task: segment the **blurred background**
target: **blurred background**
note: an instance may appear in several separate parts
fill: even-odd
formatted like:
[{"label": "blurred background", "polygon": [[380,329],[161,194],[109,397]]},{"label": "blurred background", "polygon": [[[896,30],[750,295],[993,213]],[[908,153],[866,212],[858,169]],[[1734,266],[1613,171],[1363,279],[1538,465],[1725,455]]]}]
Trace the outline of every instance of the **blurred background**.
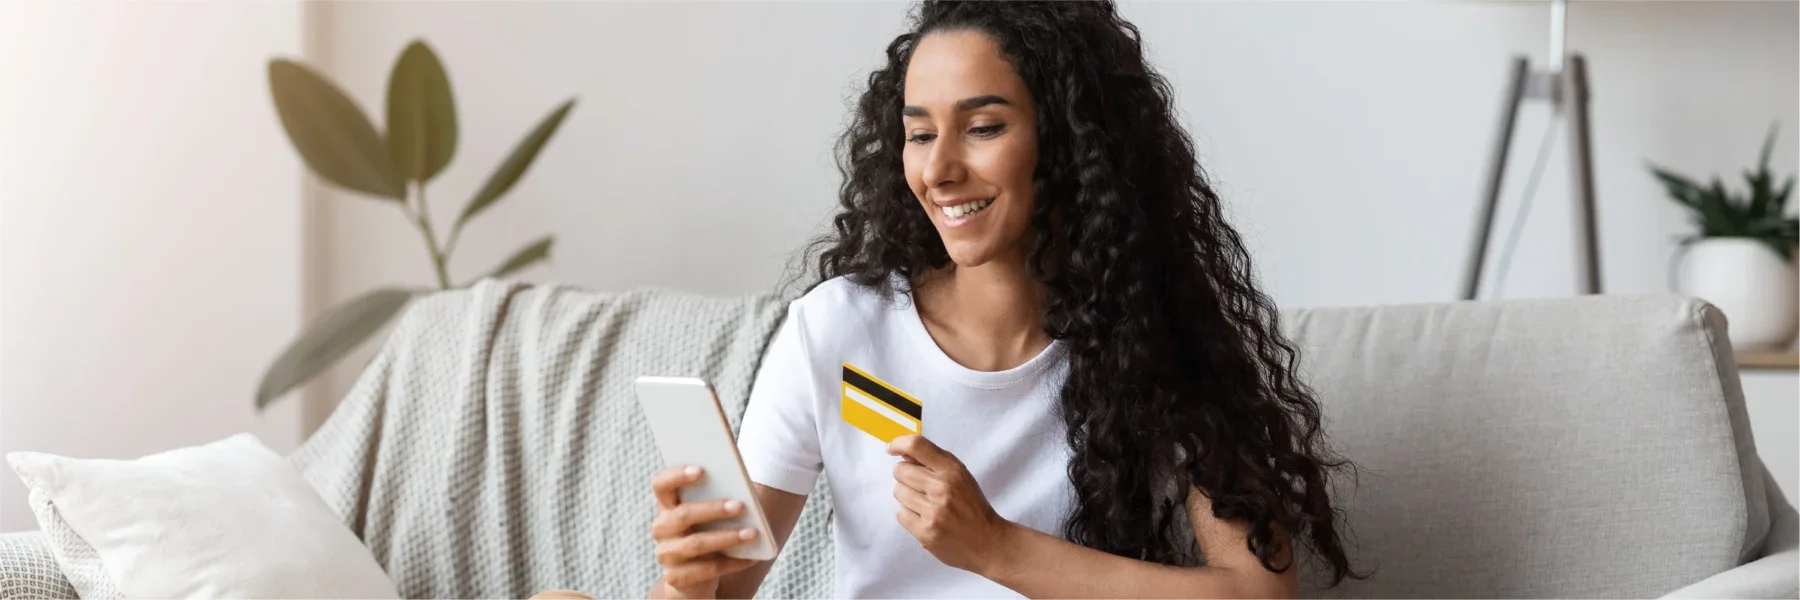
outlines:
[{"label": "blurred background", "polygon": [[[852,97],[910,10],[905,2],[63,2],[0,0],[0,448],[123,459],[252,430],[277,451],[289,450],[325,417],[377,344],[369,342],[301,390],[258,410],[253,400],[268,366],[314,318],[381,285],[437,286],[431,255],[396,203],[344,190],[312,174],[289,138],[271,93],[269,61],[291,58],[336,83],[381,130],[390,71],[409,42],[425,40],[448,73],[460,127],[456,154],[427,188],[431,213],[444,231],[528,132],[569,97],[577,101],[515,187],[463,230],[445,270],[456,283],[479,277],[543,234],[555,236],[550,257],[511,276],[610,291],[652,285],[725,296],[774,289],[805,239],[823,230],[839,180],[830,152]],[[1250,243],[1264,286],[1284,308],[1456,300],[1512,56],[1543,66],[1551,40],[1546,2],[1239,2],[1124,2],[1176,96],[1204,164]],[[1779,181],[1795,171],[1800,124],[1800,6],[1793,2],[1578,2],[1568,7],[1568,47],[1587,56],[1600,257],[1606,293],[1667,293],[1678,239],[1696,230],[1645,163],[1741,187],[1773,122],[1781,125],[1769,163]],[[1490,264],[1484,299],[1574,295],[1568,144],[1556,137],[1529,213],[1516,217],[1551,109],[1539,103],[1522,108],[1497,220],[1495,252],[1517,221],[1521,233],[1503,285]],[[1756,441],[1790,497],[1795,493],[1800,386],[1790,361],[1744,372]],[[0,476],[0,532],[34,527],[18,480]],[[1793,356],[1792,339],[1773,354]]]}]

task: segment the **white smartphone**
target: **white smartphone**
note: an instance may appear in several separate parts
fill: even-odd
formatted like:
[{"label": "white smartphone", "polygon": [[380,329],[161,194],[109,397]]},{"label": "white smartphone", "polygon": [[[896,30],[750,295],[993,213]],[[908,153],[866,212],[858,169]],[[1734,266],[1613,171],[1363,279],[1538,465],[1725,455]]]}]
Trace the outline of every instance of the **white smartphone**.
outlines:
[{"label": "white smartphone", "polygon": [[774,537],[743,464],[722,407],[712,386],[706,380],[695,378],[645,376],[635,380],[636,396],[656,439],[666,466],[691,465],[705,469],[701,480],[680,489],[680,499],[682,503],[733,498],[744,503],[745,510],[737,516],[695,526],[700,531],[753,528],[759,533],[755,539],[723,551],[726,556],[757,560],[773,560],[777,554]]}]

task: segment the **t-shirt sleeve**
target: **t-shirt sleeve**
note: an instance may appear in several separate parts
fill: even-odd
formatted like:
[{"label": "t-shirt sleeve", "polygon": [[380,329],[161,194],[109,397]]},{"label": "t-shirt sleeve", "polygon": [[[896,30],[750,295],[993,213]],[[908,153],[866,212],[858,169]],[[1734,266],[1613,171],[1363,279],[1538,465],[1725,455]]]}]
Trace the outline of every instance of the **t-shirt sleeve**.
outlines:
[{"label": "t-shirt sleeve", "polygon": [[814,374],[806,343],[806,333],[799,306],[794,305],[766,351],[755,379],[738,437],[738,447],[750,479],[756,483],[804,496],[811,492],[823,467],[816,413]]}]

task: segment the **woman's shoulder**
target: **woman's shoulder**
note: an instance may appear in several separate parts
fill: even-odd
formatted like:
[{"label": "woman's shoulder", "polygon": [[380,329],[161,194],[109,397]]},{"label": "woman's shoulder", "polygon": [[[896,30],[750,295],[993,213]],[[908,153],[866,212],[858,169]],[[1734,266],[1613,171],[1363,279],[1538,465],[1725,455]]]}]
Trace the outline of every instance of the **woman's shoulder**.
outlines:
[{"label": "woman's shoulder", "polygon": [[902,281],[897,276],[887,291],[868,283],[860,283],[851,277],[839,276],[819,283],[790,305],[790,315],[804,320],[808,327],[828,328],[852,322],[862,327],[884,319],[904,315],[912,300]]},{"label": "woman's shoulder", "polygon": [[904,291],[896,290],[893,298],[884,297],[883,292],[874,286],[859,283],[847,277],[836,277],[816,284],[803,295],[790,303],[784,328],[791,332],[778,337],[778,343],[789,343],[809,354],[824,356],[838,356],[847,344],[866,339],[865,333],[871,328],[892,324],[891,319],[899,315],[911,298]]}]

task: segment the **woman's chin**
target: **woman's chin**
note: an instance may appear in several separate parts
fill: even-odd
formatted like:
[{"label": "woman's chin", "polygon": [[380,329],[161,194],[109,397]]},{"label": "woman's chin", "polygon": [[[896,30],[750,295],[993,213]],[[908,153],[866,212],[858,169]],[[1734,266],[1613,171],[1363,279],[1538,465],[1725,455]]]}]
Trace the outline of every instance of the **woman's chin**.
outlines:
[{"label": "woman's chin", "polygon": [[1022,257],[1025,253],[1017,238],[1023,236],[1008,236],[1005,228],[1000,225],[1006,222],[997,214],[985,214],[994,209],[990,209],[955,227],[948,227],[943,223],[934,220],[934,224],[952,263],[959,268],[973,268],[989,264],[1005,256],[1016,254]]},{"label": "woman's chin", "polygon": [[973,243],[952,243],[945,246],[952,263],[959,268],[972,268],[984,265],[992,261],[998,253],[993,251],[992,245],[979,242]]}]

